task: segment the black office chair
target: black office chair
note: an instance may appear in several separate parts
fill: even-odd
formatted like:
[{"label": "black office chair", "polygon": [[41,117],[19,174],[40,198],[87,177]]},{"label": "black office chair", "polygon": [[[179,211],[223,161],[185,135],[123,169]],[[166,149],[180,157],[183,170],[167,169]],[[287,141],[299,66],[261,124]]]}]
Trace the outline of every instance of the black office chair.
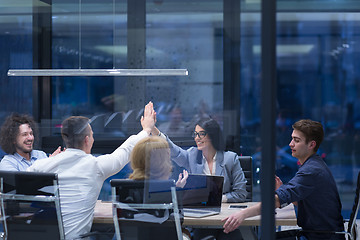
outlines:
[{"label": "black office chair", "polygon": [[153,180],[151,181],[141,181],[122,179],[114,179],[110,181],[112,188],[113,213],[116,236],[117,240],[124,239],[122,240],[135,239],[141,240],[164,239],[182,239],[181,220],[177,200],[174,180],[162,181]]},{"label": "black office chair", "polygon": [[240,164],[245,175],[245,177],[247,181],[246,185],[246,189],[248,193],[245,201],[248,202],[252,202],[252,198],[253,180],[253,170],[252,157],[250,156],[239,156],[239,158]]},{"label": "black office chair", "polygon": [[51,173],[19,172],[0,171],[0,197],[1,219],[3,226],[3,239],[13,240],[22,239],[64,239],[64,232],[60,206],[58,182],[57,174]]}]

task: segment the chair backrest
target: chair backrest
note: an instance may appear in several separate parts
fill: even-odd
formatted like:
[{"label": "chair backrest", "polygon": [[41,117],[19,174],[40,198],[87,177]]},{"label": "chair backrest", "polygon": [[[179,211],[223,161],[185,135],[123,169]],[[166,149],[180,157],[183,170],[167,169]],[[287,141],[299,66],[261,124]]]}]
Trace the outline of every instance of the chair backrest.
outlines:
[{"label": "chair backrest", "polygon": [[239,159],[241,167],[244,173],[245,177],[247,181],[246,185],[246,189],[248,193],[245,201],[247,202],[251,202],[252,200],[253,179],[253,170],[252,157],[250,156],[239,156]]},{"label": "chair backrest", "polygon": [[64,239],[64,232],[60,207],[59,191],[57,174],[51,173],[40,173],[19,171],[15,172],[9,171],[0,171],[0,197],[1,219],[4,229],[5,239]]},{"label": "chair backrest", "polygon": [[118,240],[121,239],[125,240],[130,239],[148,240],[153,239],[155,235],[157,239],[182,239],[182,235],[180,217],[176,194],[175,184],[174,180],[164,181],[156,180],[146,181],[140,181],[124,179],[112,179],[110,182],[112,190],[113,213],[116,236]]},{"label": "chair backrest", "polygon": [[350,215],[347,232],[351,234],[352,237],[349,239],[356,239],[356,221],[359,209],[360,202],[359,201],[360,180],[360,171],[358,174],[356,191],[355,193],[355,197],[353,205],[351,214]]}]

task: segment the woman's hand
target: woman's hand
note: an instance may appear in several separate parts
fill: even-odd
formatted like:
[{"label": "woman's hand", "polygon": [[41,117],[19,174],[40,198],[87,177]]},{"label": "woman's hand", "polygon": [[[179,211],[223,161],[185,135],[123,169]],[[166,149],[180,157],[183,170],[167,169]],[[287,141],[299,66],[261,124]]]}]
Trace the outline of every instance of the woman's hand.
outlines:
[{"label": "woman's hand", "polygon": [[154,136],[160,136],[160,132],[156,126],[155,125],[152,129],[151,134]]},{"label": "woman's hand", "polygon": [[178,187],[182,188],[186,185],[186,181],[188,177],[188,172],[185,170],[184,169],[182,174],[181,172],[179,175],[179,177],[176,183],[176,187]]}]

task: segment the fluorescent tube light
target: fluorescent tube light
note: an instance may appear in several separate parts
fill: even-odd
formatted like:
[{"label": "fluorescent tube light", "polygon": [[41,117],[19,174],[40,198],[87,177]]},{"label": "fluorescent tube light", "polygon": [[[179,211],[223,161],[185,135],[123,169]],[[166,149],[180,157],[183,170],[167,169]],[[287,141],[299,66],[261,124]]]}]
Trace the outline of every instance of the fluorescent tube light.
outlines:
[{"label": "fluorescent tube light", "polygon": [[188,70],[186,69],[8,69],[8,76],[188,76]]}]

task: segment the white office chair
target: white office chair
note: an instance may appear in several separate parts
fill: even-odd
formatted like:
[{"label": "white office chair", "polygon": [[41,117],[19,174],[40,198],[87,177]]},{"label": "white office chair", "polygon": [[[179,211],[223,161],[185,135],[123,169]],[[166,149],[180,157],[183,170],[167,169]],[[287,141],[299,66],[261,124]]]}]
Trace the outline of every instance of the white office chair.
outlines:
[{"label": "white office chair", "polygon": [[57,174],[49,173],[20,172],[0,171],[0,200],[1,220],[4,230],[2,234],[2,239],[14,240],[21,239],[65,239],[62,219],[60,205],[58,182]]},{"label": "white office chair", "polygon": [[167,180],[163,181],[157,180],[146,181],[141,181],[121,179],[114,179],[110,181],[112,188],[112,196],[113,214],[116,236],[118,240],[138,239],[139,240],[164,239],[183,239],[181,227],[181,219],[177,201],[175,184],[174,180]]}]

